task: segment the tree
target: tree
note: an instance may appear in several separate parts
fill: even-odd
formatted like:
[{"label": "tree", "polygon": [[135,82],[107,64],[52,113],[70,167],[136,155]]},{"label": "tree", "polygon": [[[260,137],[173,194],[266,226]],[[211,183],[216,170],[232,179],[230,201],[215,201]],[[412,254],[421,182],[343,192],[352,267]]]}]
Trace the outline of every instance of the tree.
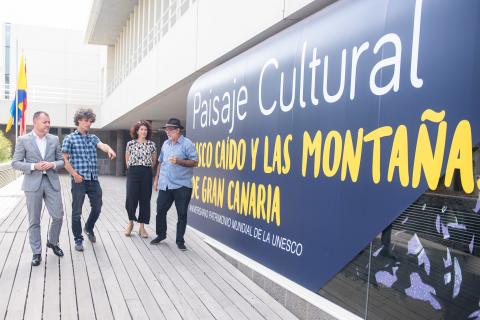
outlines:
[{"label": "tree", "polygon": [[2,131],[0,131],[0,163],[5,162],[11,160],[12,150],[12,144],[10,140],[6,137],[4,135]]}]

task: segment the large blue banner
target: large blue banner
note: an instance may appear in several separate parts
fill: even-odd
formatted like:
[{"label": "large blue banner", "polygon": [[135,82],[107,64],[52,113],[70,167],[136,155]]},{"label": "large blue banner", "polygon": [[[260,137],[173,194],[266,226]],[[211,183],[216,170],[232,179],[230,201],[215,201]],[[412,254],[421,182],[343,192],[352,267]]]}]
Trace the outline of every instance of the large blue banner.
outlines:
[{"label": "large blue banner", "polygon": [[478,1],[416,0],[395,1],[379,0],[339,1],[263,42],[200,77],[193,85],[188,95],[187,118],[187,135],[196,143],[200,158],[199,168],[195,170],[193,195],[189,210],[189,223],[194,227],[309,289],[316,291],[346,264],[425,190],[451,185],[454,172],[460,172],[462,190],[470,194],[480,188],[472,170],[472,149],[480,140],[480,109],[477,102],[480,70]]}]

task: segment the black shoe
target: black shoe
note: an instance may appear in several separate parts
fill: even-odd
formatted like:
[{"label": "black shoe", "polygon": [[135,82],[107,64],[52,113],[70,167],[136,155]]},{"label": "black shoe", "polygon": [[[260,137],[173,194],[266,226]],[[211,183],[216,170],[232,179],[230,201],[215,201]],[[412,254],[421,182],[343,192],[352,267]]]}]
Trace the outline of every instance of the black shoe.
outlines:
[{"label": "black shoe", "polygon": [[75,241],[75,250],[78,251],[84,251],[83,243],[82,239],[78,239],[76,240]]},{"label": "black shoe", "polygon": [[177,243],[177,245],[178,249],[182,251],[186,251],[187,249],[184,243]]},{"label": "black shoe", "polygon": [[88,231],[86,227],[84,227],[84,232],[87,236],[90,242],[94,243],[96,242],[96,238],[93,231]]},{"label": "black shoe", "polygon": [[41,254],[33,254],[32,263],[31,261],[32,266],[36,266],[40,265],[42,258],[41,259]]},{"label": "black shoe", "polygon": [[165,239],[166,239],[166,237],[162,237],[158,236],[149,243],[153,245],[154,245],[159,243]]},{"label": "black shoe", "polygon": [[64,256],[64,254],[62,250],[58,245],[54,245],[49,242],[47,242],[46,246],[48,247],[46,248],[51,248],[53,251],[55,255],[60,257]]}]

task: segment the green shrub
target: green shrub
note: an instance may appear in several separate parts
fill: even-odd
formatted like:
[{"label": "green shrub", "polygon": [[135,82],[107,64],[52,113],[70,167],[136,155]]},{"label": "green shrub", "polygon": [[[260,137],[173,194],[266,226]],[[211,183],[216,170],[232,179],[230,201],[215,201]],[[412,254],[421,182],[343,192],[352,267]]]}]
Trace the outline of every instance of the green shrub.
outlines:
[{"label": "green shrub", "polygon": [[11,160],[12,150],[12,144],[10,140],[6,137],[4,135],[2,131],[0,131],[0,163],[5,162]]}]

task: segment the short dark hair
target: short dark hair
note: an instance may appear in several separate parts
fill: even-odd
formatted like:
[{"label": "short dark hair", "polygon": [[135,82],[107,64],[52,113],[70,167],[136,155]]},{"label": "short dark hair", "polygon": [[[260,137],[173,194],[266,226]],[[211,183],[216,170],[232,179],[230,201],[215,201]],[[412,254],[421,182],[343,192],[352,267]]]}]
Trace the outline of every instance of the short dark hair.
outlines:
[{"label": "short dark hair", "polygon": [[79,120],[83,119],[87,119],[92,120],[92,123],[95,122],[96,118],[96,116],[92,109],[90,108],[79,108],[75,113],[74,118],[74,122],[77,127],[79,123]]},{"label": "short dark hair", "polygon": [[49,116],[49,114],[47,112],[43,111],[38,111],[34,113],[33,116],[33,120],[36,120],[39,116],[43,114],[47,116],[48,118]]},{"label": "short dark hair", "polygon": [[145,126],[147,129],[147,134],[146,139],[149,140],[151,139],[152,134],[152,130],[151,125],[148,121],[142,120],[141,120],[137,122],[130,128],[130,135],[132,139],[138,139],[138,131],[141,126]]}]

